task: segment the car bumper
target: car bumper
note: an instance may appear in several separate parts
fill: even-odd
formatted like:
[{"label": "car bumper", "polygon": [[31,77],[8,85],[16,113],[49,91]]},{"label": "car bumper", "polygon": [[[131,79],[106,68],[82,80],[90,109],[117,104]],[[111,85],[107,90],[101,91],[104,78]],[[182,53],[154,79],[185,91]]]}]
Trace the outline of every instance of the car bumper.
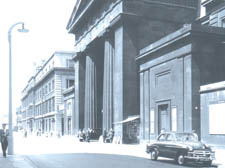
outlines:
[{"label": "car bumper", "polygon": [[188,152],[188,155],[184,157],[189,160],[202,161],[210,161],[215,160],[215,154],[214,152],[204,151],[199,152],[198,150],[198,152],[194,151],[195,152]]}]

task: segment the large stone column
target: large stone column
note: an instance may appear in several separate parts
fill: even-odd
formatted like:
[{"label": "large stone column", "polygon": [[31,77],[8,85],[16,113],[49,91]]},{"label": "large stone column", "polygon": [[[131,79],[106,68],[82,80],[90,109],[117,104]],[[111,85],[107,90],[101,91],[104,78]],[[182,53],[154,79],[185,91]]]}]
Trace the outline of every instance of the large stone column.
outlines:
[{"label": "large stone column", "polygon": [[103,90],[103,129],[109,130],[109,129],[113,127],[113,86],[113,72],[114,48],[114,42],[112,34],[108,33],[107,33],[105,37],[104,59],[104,71]]},{"label": "large stone column", "polygon": [[[115,38],[114,42],[115,48],[114,67],[113,80],[113,108],[114,106],[113,121],[116,123],[121,121],[132,115],[136,115],[139,114],[139,107],[138,82],[138,74],[137,65],[135,59],[138,53],[138,51],[135,45],[135,38],[132,37],[133,33],[130,33],[133,28],[128,25],[120,21],[115,27]],[[125,135],[124,128],[122,124],[114,124],[115,136],[119,136],[123,140],[125,139]]]},{"label": "large stone column", "polygon": [[96,88],[96,65],[94,60],[94,56],[93,52],[89,51],[88,50],[86,57],[86,63],[85,82],[85,128],[97,128],[97,95]]},{"label": "large stone column", "polygon": [[84,106],[85,86],[85,59],[84,55],[80,53],[81,54],[77,54],[76,58],[74,59],[75,63],[74,65],[75,73],[74,94],[74,115],[72,115],[73,134],[77,134],[79,130],[84,128]]}]

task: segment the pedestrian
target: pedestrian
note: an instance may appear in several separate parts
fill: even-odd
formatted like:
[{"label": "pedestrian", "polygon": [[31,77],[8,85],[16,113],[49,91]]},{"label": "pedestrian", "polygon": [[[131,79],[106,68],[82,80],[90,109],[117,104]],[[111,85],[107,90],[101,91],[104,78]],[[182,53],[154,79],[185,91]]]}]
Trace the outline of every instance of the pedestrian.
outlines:
[{"label": "pedestrian", "polygon": [[111,144],[113,142],[114,134],[114,130],[111,128],[109,132],[109,138]]},{"label": "pedestrian", "polygon": [[3,153],[3,157],[6,157],[6,152],[8,145],[8,138],[5,130],[4,130],[1,135],[1,145]]},{"label": "pedestrian", "polygon": [[104,129],[103,134],[103,143],[107,142],[106,141],[107,136],[107,132],[106,129]]}]

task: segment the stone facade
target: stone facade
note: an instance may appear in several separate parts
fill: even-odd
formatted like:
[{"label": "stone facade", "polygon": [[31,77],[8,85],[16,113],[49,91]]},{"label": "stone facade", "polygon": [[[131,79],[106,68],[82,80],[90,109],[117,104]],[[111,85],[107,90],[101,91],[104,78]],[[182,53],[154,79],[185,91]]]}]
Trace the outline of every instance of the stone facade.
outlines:
[{"label": "stone facade", "polygon": [[200,116],[200,86],[214,81],[218,81],[222,80],[221,72],[224,72],[224,66],[218,62],[224,61],[224,57],[216,52],[220,48],[225,49],[220,45],[225,32],[223,28],[194,25],[187,25],[175,32],[151,44],[147,47],[141,50],[138,58],[137,59],[140,65],[140,94],[141,136],[143,140],[153,139],[164,129],[168,131],[190,132],[194,129],[201,139],[201,130],[200,125],[201,121]]},{"label": "stone facade", "polygon": [[201,93],[201,134],[202,140],[206,142],[211,144],[215,144],[224,145],[225,137],[224,113],[225,101],[225,82],[223,81],[224,82],[219,82],[201,86],[200,95]]},{"label": "stone facade", "polygon": [[[197,17],[199,1],[192,0],[188,1],[184,0],[175,1],[173,0],[169,1],[165,0],[156,1],[150,0],[118,0],[102,1],[94,0],[88,1],[78,0],[70,19],[67,28],[69,33],[75,34],[75,48],[76,56],[74,57],[75,63],[75,116],[77,116],[75,133],[82,128],[97,128],[109,130],[110,128],[114,129],[116,138],[124,140],[126,138],[124,134],[124,128],[123,124],[117,124],[131,116],[140,114],[139,105],[140,104],[138,67],[135,59],[138,54],[140,49],[170,33],[181,27],[185,23],[190,23]],[[167,17],[168,15],[173,17]]]},{"label": "stone facade", "polygon": [[74,85],[73,85],[69,87],[63,92],[64,105],[63,118],[64,122],[63,120],[63,135],[74,135],[75,126],[75,122],[74,109],[75,108],[74,103]]},{"label": "stone facade", "polygon": [[70,85],[68,81],[74,81],[74,66],[71,59],[74,53],[72,52],[61,52],[56,51],[41,67],[39,67],[35,73],[28,82],[22,93],[21,105],[22,121],[22,127],[30,133],[38,135],[42,134],[51,135],[63,135],[63,113],[60,108],[63,104],[64,107],[63,91]]},{"label": "stone facade", "polygon": [[[224,48],[224,36],[221,35],[216,41],[212,42],[208,41],[208,47],[204,47],[204,51],[207,59],[202,60],[207,68],[205,72],[205,80],[207,77],[207,81],[202,84],[200,92],[201,96],[201,135],[203,140],[209,143],[216,144],[223,144],[225,139],[225,133],[223,123],[220,119],[223,118],[224,114],[221,110],[223,108],[224,94],[224,88],[223,84],[224,78]],[[202,5],[206,8],[206,16],[203,17],[197,20],[198,25],[199,24],[216,27],[220,27],[225,28],[225,0],[218,1],[214,0],[205,0]],[[215,129],[220,131],[216,133]]]}]

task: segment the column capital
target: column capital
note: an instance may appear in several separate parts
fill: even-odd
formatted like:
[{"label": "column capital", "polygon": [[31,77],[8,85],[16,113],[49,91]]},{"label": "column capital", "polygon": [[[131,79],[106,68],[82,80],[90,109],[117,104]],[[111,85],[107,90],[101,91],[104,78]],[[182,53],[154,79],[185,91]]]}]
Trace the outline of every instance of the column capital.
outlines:
[{"label": "column capital", "polygon": [[84,52],[77,52],[73,55],[72,59],[75,61],[79,60],[84,54]]}]

